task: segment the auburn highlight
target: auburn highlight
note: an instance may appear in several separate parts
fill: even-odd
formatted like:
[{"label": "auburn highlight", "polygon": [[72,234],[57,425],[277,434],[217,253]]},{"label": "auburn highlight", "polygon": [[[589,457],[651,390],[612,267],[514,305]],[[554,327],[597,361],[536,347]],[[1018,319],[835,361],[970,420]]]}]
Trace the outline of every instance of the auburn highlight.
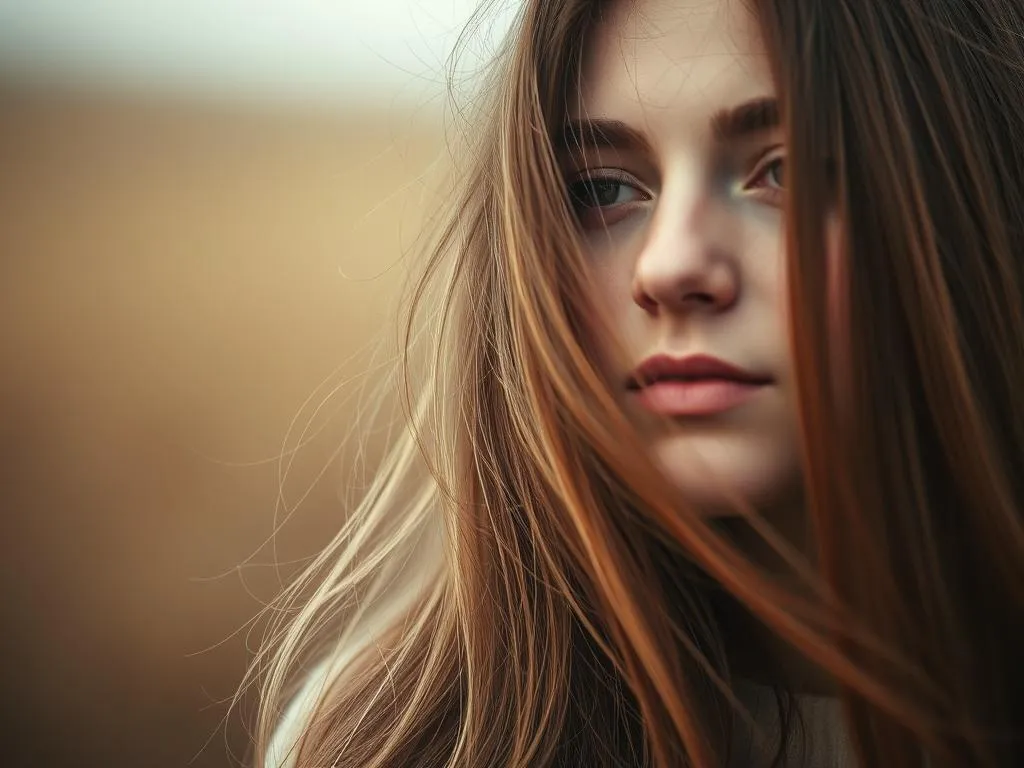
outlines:
[{"label": "auburn highlight", "polygon": [[[589,302],[582,249],[556,154],[590,34],[610,3],[596,0],[526,0],[471,118],[461,188],[410,298],[395,386],[405,406],[400,433],[371,486],[334,540],[272,608],[270,631],[245,683],[259,681],[261,703],[253,764],[263,766],[282,713],[306,680],[318,679],[290,763],[298,768],[428,766],[719,766],[727,763],[736,697],[716,606],[724,595],[835,680],[853,743],[862,766],[1024,765],[1024,673],[1016,658],[1024,644],[1024,408],[1018,401],[1024,366],[1024,8],[1015,0],[750,0],[772,61],[788,148],[786,222],[792,348],[797,365],[804,492],[814,538],[814,571],[796,562],[809,588],[801,590],[750,562],[716,521],[685,513],[595,369],[584,319],[601,316]],[[838,260],[824,259],[828,218],[843,222]],[[781,550],[769,527],[747,510],[748,523]]]}]

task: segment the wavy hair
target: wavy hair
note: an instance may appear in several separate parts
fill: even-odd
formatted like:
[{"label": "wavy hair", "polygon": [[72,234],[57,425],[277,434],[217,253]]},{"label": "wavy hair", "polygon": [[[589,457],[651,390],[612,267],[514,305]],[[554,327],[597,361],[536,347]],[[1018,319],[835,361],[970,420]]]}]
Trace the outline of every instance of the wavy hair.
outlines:
[{"label": "wavy hair", "polygon": [[[684,513],[595,370],[582,318],[593,318],[579,237],[555,153],[570,99],[575,98],[584,46],[606,3],[590,0],[527,0],[502,50],[473,127],[461,191],[409,303],[398,386],[408,416],[389,456],[336,538],[276,604],[269,639],[250,672],[263,681],[255,760],[263,765],[272,729],[311,661],[344,663],[318,696],[297,748],[298,768],[426,766],[715,766],[724,762],[736,697],[711,594],[722,591],[836,682],[860,765],[1023,765],[1024,540],[1024,407],[1017,402],[1024,379],[1024,8],[1018,0],[752,0],[776,78],[788,148],[786,222],[792,348],[797,370],[804,487],[816,569],[811,590],[795,590],[748,560],[713,521]],[[827,217],[843,222],[838,261],[823,260]],[[783,547],[765,523],[750,513],[744,518],[777,548]]]}]

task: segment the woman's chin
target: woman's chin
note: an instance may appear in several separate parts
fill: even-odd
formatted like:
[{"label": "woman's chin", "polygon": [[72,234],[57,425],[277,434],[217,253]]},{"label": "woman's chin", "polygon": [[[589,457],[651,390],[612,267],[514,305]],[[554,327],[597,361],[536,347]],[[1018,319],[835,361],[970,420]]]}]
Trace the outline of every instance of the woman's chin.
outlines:
[{"label": "woman's chin", "polygon": [[776,440],[772,446],[749,438],[739,439],[672,436],[663,439],[654,449],[654,459],[668,479],[679,491],[683,504],[699,514],[715,517],[741,515],[748,510],[765,510],[792,496],[799,483],[799,459],[789,447]]}]

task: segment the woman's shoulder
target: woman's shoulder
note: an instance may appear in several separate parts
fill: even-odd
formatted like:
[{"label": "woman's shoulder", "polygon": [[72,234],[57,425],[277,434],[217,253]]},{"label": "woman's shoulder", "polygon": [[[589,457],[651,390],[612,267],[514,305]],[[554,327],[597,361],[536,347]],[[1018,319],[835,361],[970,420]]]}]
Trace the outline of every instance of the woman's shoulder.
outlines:
[{"label": "woman's shoulder", "polygon": [[[267,747],[263,768],[296,768],[296,756],[303,737],[324,696],[334,696],[345,685],[347,676],[354,672],[354,664],[363,653],[385,641],[386,636],[397,633],[412,610],[419,605],[418,598],[433,570],[421,567],[432,560],[418,560],[431,550],[423,549],[414,557],[407,557],[402,562],[406,572],[404,576],[393,578],[386,588],[352,617],[333,648],[301,675],[302,683],[284,710]],[[440,540],[426,535],[418,545],[425,547]]]},{"label": "woman's shoulder", "polygon": [[267,748],[264,768],[296,768],[296,754],[303,735],[308,728],[322,698],[330,689],[334,689],[360,652],[377,641],[387,623],[377,620],[358,624],[348,635],[345,641],[329,655],[311,667],[303,676],[303,682],[285,709],[275,729]]},{"label": "woman's shoulder", "polygon": [[329,680],[328,670],[330,665],[328,661],[322,661],[307,674],[301,687],[286,708],[276,727],[267,749],[264,768],[295,768],[295,756],[299,741],[309,722],[321,694],[327,689]]}]

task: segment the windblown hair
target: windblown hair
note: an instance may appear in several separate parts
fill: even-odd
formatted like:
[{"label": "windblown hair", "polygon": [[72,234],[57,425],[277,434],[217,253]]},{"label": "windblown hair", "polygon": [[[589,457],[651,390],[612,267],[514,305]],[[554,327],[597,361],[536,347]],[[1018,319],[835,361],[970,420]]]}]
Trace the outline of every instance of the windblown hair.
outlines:
[{"label": "windblown hair", "polygon": [[[581,318],[593,318],[579,236],[556,157],[556,144],[577,86],[585,44],[607,5],[596,0],[528,0],[501,53],[478,120],[462,193],[411,300],[401,385],[409,420],[371,487],[332,544],[281,598],[269,644],[252,668],[264,680],[255,760],[262,765],[270,734],[310,659],[349,659],[320,695],[296,751],[298,768],[428,766],[715,766],[724,763],[735,696],[709,592],[720,589],[837,682],[858,759],[863,766],[1024,765],[1024,514],[1024,105],[1024,5],[1018,0],[757,0],[749,3],[761,23],[780,99],[788,149],[786,219],[791,338],[797,371],[806,500],[818,571],[812,590],[793,590],[751,563],[709,519],[684,513],[598,375]],[[390,605],[376,643],[359,634],[369,605]],[[838,261],[823,258],[828,217],[842,221]]]}]

